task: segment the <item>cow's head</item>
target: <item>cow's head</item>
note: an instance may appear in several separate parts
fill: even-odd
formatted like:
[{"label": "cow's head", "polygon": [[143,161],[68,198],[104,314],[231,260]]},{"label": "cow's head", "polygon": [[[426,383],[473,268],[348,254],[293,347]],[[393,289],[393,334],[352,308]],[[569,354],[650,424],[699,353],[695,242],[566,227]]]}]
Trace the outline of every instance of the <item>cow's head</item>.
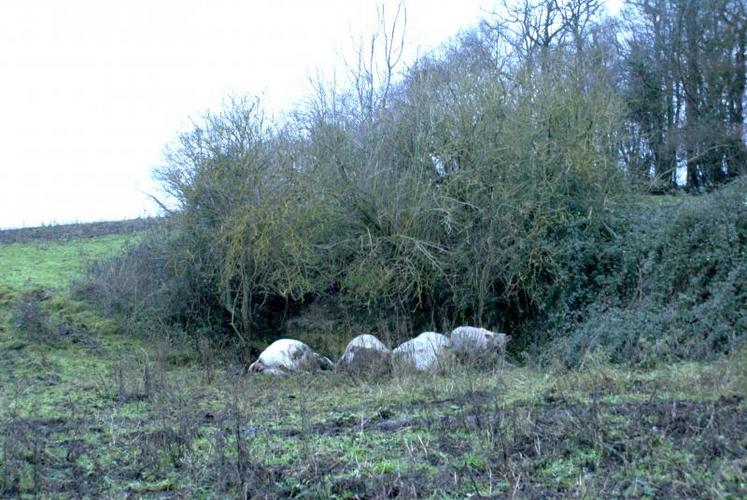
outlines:
[{"label": "cow's head", "polygon": [[511,341],[512,336],[501,333],[491,333],[491,337],[488,339],[486,335],[486,340],[491,347],[500,353],[504,353],[507,345]]},{"label": "cow's head", "polygon": [[260,373],[265,371],[267,367],[260,361],[258,360],[250,365],[249,367],[249,371],[254,372]]}]

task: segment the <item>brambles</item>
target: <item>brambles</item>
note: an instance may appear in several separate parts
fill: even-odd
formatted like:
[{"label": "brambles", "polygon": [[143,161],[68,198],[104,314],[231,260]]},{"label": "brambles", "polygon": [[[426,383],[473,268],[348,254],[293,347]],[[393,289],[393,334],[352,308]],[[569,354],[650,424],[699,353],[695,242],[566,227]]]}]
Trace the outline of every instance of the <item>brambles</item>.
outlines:
[{"label": "brambles", "polygon": [[[491,371],[462,367],[444,376],[379,377],[365,382],[331,372],[276,378],[244,375],[203,341],[190,350],[190,338],[166,329],[164,336],[118,334],[116,328],[103,328],[96,333],[97,349],[71,342],[41,343],[24,340],[5,314],[8,304],[0,305],[0,322],[6,327],[0,334],[0,495],[102,497],[114,494],[204,496],[338,496],[407,497],[436,489],[450,496],[487,495],[633,495],[656,492],[669,496],[689,496],[705,488],[716,496],[738,495],[745,482],[744,393],[747,384],[743,353],[713,364],[673,364],[652,371],[608,364],[600,355],[574,371],[503,366]],[[44,294],[41,309],[83,324],[97,325],[96,315],[82,305]]]},{"label": "brambles", "polygon": [[747,183],[739,180],[717,192],[694,198],[685,198],[658,206],[643,205],[621,214],[616,237],[601,245],[572,248],[568,263],[588,271],[570,268],[569,272],[585,279],[566,292],[564,308],[554,317],[556,348],[552,350],[573,367],[597,349],[615,362],[651,365],[685,359],[709,359],[738,350],[744,343],[747,324],[747,291],[743,285],[747,271],[747,207],[743,204],[747,193]]}]

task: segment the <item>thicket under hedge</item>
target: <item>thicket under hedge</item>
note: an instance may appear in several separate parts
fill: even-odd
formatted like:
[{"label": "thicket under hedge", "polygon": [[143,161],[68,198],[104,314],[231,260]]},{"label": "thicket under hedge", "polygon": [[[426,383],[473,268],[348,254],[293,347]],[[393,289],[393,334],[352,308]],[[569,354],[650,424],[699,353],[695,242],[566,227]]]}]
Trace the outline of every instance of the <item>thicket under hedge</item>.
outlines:
[{"label": "thicket under hedge", "polygon": [[[501,323],[515,335],[514,351],[538,349],[544,358],[560,359],[571,367],[583,362],[587,354],[602,354],[614,362],[646,364],[682,359],[703,359],[730,352],[744,343],[747,326],[747,181],[741,179],[716,192],[696,197],[638,197],[636,202],[613,211],[605,238],[590,239],[583,230],[572,231],[563,241],[560,280],[541,309],[511,311],[515,321]],[[143,242],[117,258],[95,264],[78,290],[111,313],[130,318],[133,328],[140,329],[157,319],[161,328],[163,324],[181,324],[193,333],[223,331],[230,332],[230,316],[211,291],[215,289],[186,258],[178,224],[167,226],[147,236]],[[280,331],[283,322],[323,295],[345,308],[352,300],[334,287],[288,305],[278,296],[267,302],[262,331],[255,340],[264,340]],[[356,320],[362,325],[374,320],[363,304],[358,304]],[[421,312],[421,325],[410,319],[412,329],[433,327],[432,319]],[[506,300],[499,312],[510,309]]]},{"label": "thicket under hedge", "polygon": [[565,25],[566,41],[536,53],[502,50],[494,28],[469,32],[439,52],[422,58],[396,78],[391,51],[383,53],[385,74],[373,79],[374,67],[359,67],[348,89],[320,84],[316,94],[281,123],[268,121],[257,99],[232,99],[220,112],[208,114],[171,146],[157,175],[178,206],[166,226],[114,262],[96,264],[82,290],[109,310],[142,321],[151,320],[240,339],[244,344],[278,334],[285,321],[316,301],[334,304],[353,324],[397,330],[442,329],[465,323],[512,331],[515,349],[549,345],[570,364],[578,363],[583,354],[601,348],[615,361],[647,362],[664,357],[702,357],[726,351],[744,336],[745,183],[740,181],[719,193],[672,203],[641,202],[619,161],[625,109],[614,82],[613,48],[603,23],[589,22],[581,32]]}]

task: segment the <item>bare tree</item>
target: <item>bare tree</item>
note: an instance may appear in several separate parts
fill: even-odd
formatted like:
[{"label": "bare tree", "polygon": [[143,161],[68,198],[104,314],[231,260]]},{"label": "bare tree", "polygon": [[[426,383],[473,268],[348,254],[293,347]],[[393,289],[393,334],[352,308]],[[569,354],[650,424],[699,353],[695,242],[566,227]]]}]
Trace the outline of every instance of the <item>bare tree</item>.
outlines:
[{"label": "bare tree", "polygon": [[355,61],[346,61],[356,94],[361,115],[364,120],[371,120],[376,111],[386,107],[398,67],[401,63],[404,51],[407,20],[406,10],[403,1],[396,3],[394,15],[389,18],[385,4],[380,4],[377,8],[377,29],[366,39],[361,38],[356,44]]},{"label": "bare tree", "polygon": [[673,186],[676,182],[678,165],[685,164],[685,181],[688,188],[697,189],[718,184],[743,171],[745,157],[743,104],[745,97],[745,0],[716,0],[709,2],[694,0],[632,0],[627,3],[629,26],[627,49],[628,72],[627,85],[632,119],[644,142],[641,152],[651,158],[643,161],[642,174],[665,179]]}]

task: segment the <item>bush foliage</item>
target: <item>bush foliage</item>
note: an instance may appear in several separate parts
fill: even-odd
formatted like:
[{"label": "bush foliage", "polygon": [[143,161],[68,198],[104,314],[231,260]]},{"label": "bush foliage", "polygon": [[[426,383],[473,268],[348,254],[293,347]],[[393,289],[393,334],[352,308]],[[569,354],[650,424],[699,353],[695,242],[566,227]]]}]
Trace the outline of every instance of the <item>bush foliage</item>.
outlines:
[{"label": "bush foliage", "polygon": [[397,42],[385,35],[382,52],[373,36],[369,54],[362,50],[348,87],[319,83],[313,96],[281,121],[268,120],[258,99],[233,98],[219,112],[209,113],[170,145],[156,176],[178,206],[167,227],[126,254],[93,270],[95,294],[114,312],[229,333],[246,342],[277,334],[285,319],[317,300],[331,301],[359,322],[394,327],[404,316],[412,328],[445,329],[454,324],[473,324],[520,333],[516,346],[559,341],[568,363],[577,363],[581,354],[604,346],[614,359],[644,362],[662,354],[678,357],[701,356],[727,349],[744,332],[744,191],[742,182],[721,193],[682,203],[638,205],[619,155],[624,143],[624,104],[616,88],[615,46],[610,24],[591,9],[563,19],[553,40],[527,48],[520,33],[502,24],[483,24],[397,74]]},{"label": "bush foliage", "polygon": [[658,205],[648,203],[631,207],[619,216],[620,234],[600,249],[591,251],[586,257],[598,262],[597,271],[588,275],[585,290],[594,292],[595,297],[585,297],[587,306],[577,308],[568,307],[552,319],[557,324],[551,335],[563,340],[566,361],[573,365],[580,362],[586,353],[602,348],[616,362],[654,363],[662,360],[701,359],[732,350],[743,341],[747,323],[747,291],[744,286],[747,270],[747,183],[742,179],[717,192],[701,197],[692,197]]}]

